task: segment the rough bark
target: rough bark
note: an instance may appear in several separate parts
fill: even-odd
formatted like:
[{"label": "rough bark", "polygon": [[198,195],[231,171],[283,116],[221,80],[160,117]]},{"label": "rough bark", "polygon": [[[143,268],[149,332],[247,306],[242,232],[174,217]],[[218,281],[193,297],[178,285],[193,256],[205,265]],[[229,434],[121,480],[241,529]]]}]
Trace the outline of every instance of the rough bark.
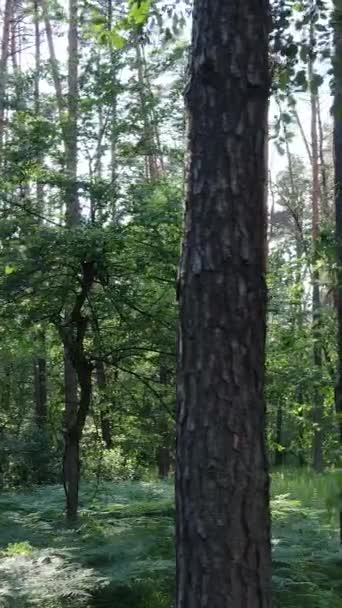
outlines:
[{"label": "rough bark", "polygon": [[268,60],[268,2],[264,0],[195,0],[193,12],[192,59],[186,96],[189,110],[189,137],[190,157],[184,240],[179,282],[180,315],[178,358],[177,471],[176,475],[177,529],[177,608],[266,608],[270,607],[270,533],[268,468],[265,443],[264,361],[266,313],[265,262],[266,240],[266,203],[265,199],[267,120],[269,85]]},{"label": "rough bark", "polygon": [[[340,443],[342,447],[342,58],[342,10],[341,3],[335,0],[334,24],[335,32],[335,60],[334,64],[335,80],[334,121],[334,153],[335,175],[335,201],[337,256],[338,275],[337,300],[338,359],[337,382],[335,392],[335,401]],[[342,509],[339,516],[340,524],[340,539],[342,544]]]},{"label": "rough bark", "polygon": [[14,4],[13,0],[6,0],[4,13],[4,17],[1,46],[0,67],[0,156],[2,150],[5,127],[5,108],[6,90],[8,74],[8,64],[9,46],[11,26],[11,21],[13,13],[13,8]]},{"label": "rough bark", "polygon": [[[91,396],[91,368],[84,351],[84,340],[88,322],[87,318],[83,315],[82,310],[92,287],[94,276],[93,264],[83,263],[81,269],[81,291],[75,298],[73,309],[65,312],[65,323],[59,329],[64,348],[65,370],[65,416],[64,437],[65,441],[64,464],[64,477],[66,489],[66,512],[67,518],[71,523],[77,518],[80,471],[80,461],[79,446],[89,408]],[[71,230],[77,228],[81,220],[81,212],[79,202],[77,182],[78,150],[78,131],[77,127],[79,94],[78,87],[78,0],[69,0],[68,63],[68,89],[67,118],[64,129],[63,115],[60,116],[65,148],[65,172],[66,176],[65,197],[65,213],[66,227]],[[50,48],[57,97],[59,109],[63,110],[63,101],[61,97],[61,83],[58,70],[58,65],[53,59],[53,42],[52,33],[48,34],[48,19],[45,18],[46,29]]]},{"label": "rough bark", "polygon": [[[317,471],[321,471],[323,467],[323,445],[322,422],[323,417],[322,404],[322,397],[320,389],[322,371],[321,326],[321,307],[320,278],[319,271],[314,268],[312,272],[312,315],[314,346],[313,347],[313,360],[316,377],[313,388],[313,416],[314,428],[313,451],[313,468]],[[310,86],[311,120],[311,139],[312,161],[312,237],[314,256],[316,251],[320,233],[320,186],[319,163],[318,130],[318,124],[317,107],[318,95],[316,86],[314,80],[314,63],[311,57],[308,64],[308,75]],[[313,26],[311,26],[311,36],[313,40]]]}]

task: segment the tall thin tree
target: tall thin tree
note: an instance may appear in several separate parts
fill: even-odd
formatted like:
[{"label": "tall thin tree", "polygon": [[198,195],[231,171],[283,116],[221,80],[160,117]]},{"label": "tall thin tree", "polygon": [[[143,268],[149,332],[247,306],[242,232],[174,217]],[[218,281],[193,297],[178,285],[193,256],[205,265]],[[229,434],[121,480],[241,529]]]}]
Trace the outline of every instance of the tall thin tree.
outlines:
[{"label": "tall thin tree", "polygon": [[[312,276],[312,306],[313,328],[313,359],[315,374],[313,401],[313,417],[314,427],[313,450],[313,466],[316,471],[320,471],[323,467],[323,447],[322,420],[323,416],[322,407],[322,395],[320,390],[322,373],[321,321],[321,300],[320,277],[319,271],[314,265]],[[314,258],[316,253],[320,232],[320,180],[319,157],[318,128],[318,115],[317,111],[318,101],[318,94],[315,70],[315,45],[314,24],[310,23],[310,54],[308,64],[308,77],[310,90],[311,124],[312,184],[312,238]],[[312,6],[312,16],[314,16],[315,3],[313,1]]]},{"label": "tall thin tree", "polygon": [[13,15],[14,0],[6,0],[4,14],[3,28],[1,44],[0,65],[0,155],[2,150],[5,127],[5,107],[6,91],[8,72],[8,63],[9,49],[11,26],[11,22]]},{"label": "tall thin tree", "polygon": [[[334,12],[335,50],[335,59],[334,63],[335,83],[334,118],[334,152],[335,174],[335,197],[336,219],[337,261],[338,272],[337,301],[338,355],[338,367],[337,382],[335,394],[336,411],[338,420],[339,440],[342,447],[342,5],[341,0],[335,0]],[[340,511],[340,536],[342,544],[342,511]]]}]

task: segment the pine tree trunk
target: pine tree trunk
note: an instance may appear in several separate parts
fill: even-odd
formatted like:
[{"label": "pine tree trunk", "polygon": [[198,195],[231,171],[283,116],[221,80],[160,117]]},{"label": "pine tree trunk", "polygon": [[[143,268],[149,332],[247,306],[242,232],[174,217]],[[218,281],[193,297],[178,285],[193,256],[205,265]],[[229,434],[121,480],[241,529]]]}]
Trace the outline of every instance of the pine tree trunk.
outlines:
[{"label": "pine tree trunk", "polygon": [[[45,354],[46,341],[44,331],[38,331],[36,338],[39,348],[39,354],[34,357],[34,389],[35,411],[35,418],[38,428],[46,430],[48,415],[47,390],[47,366]],[[39,5],[38,0],[33,0],[33,8],[35,31],[35,62],[34,85],[34,104],[36,116],[39,116],[40,110],[40,80],[41,58],[41,42],[39,22]],[[41,215],[44,210],[44,194],[42,185],[37,181],[36,186],[37,207]],[[42,159],[38,153],[36,162],[40,163]]]},{"label": "pine tree trunk", "polygon": [[69,45],[68,68],[68,116],[66,134],[66,173],[67,177],[66,192],[66,225],[72,228],[80,222],[80,210],[77,181],[77,163],[78,159],[77,142],[78,98],[79,98],[78,83],[78,0],[69,0],[69,32],[68,37]]},{"label": "pine tree trunk", "polygon": [[[334,118],[334,152],[335,174],[335,197],[336,219],[337,262],[338,272],[337,303],[338,364],[337,383],[335,393],[336,410],[340,444],[342,445],[342,63],[341,59],[342,55],[342,6],[335,0],[335,10],[334,14],[335,32],[335,63],[334,61],[335,83]],[[342,544],[342,511],[340,511],[340,538]]]},{"label": "pine tree trunk", "polygon": [[[321,330],[321,306],[320,283],[319,271],[314,268],[312,272],[312,304],[313,336],[314,340],[313,353],[313,360],[315,373],[315,377],[313,389],[313,416],[314,428],[313,451],[313,469],[318,472],[323,469],[323,441],[322,426],[323,414],[322,397],[320,387],[321,383],[322,371]],[[318,131],[317,102],[317,90],[314,81],[314,65],[311,58],[308,65],[308,74],[310,86],[311,114],[311,138],[312,160],[312,237],[314,254],[316,252],[319,239],[320,223],[320,189],[319,166]],[[313,26],[311,26],[311,37],[313,37]]]},{"label": "pine tree trunk", "polygon": [[184,240],[179,282],[180,305],[176,486],[177,520],[177,608],[266,608],[270,606],[270,533],[268,469],[265,442],[264,360],[265,356],[266,294],[265,280],[266,222],[266,154],[268,97],[269,93],[268,48],[269,7],[267,1],[215,0],[196,0],[194,4],[191,73],[187,94],[190,123],[189,133],[190,159]]},{"label": "pine tree trunk", "polygon": [[[68,66],[68,114],[67,127],[64,132],[64,138],[66,157],[65,170],[66,174],[65,203],[66,208],[65,215],[67,228],[73,229],[79,225],[81,218],[77,182],[77,171],[78,157],[77,150],[78,86],[78,0],[69,0],[69,24],[68,41],[69,45]],[[65,373],[65,462],[65,481],[67,489],[67,519],[71,522],[77,518],[80,465],[79,456],[79,444],[83,430],[83,426],[79,427],[78,418],[81,407],[82,396],[78,402],[78,393],[77,388],[80,380],[76,363],[79,363],[77,351],[72,361],[69,337],[64,343]],[[71,343],[74,347],[75,336],[71,334]]]},{"label": "pine tree trunk", "polygon": [[64,126],[63,116],[66,108],[64,102],[61,80],[55,49],[51,24],[49,17],[48,7],[46,0],[39,0],[39,6],[41,7],[44,19],[46,35],[50,58],[50,62],[52,77],[55,89],[58,114],[61,129],[63,134],[64,143],[65,145],[65,140],[66,134]]},{"label": "pine tree trunk", "polygon": [[10,34],[11,28],[11,21],[13,13],[14,0],[6,0],[4,14],[4,19],[1,44],[0,67],[0,159],[2,150],[5,128],[5,105],[6,91],[8,72],[7,68],[8,64]]},{"label": "pine tree trunk", "polygon": [[158,175],[157,150],[152,120],[150,114],[148,96],[147,98],[148,85],[146,81],[146,77],[143,53],[140,42],[137,38],[135,44],[138,79],[138,88],[143,125],[144,148],[145,156],[145,176],[147,180],[155,180]]},{"label": "pine tree trunk", "polygon": [[[117,158],[118,131],[117,103],[118,97],[117,64],[117,54],[111,41],[109,47],[110,56],[111,92],[111,125],[110,148],[110,163],[111,185],[111,210],[112,222],[116,224],[117,218],[118,181],[117,178],[118,163]],[[108,14],[108,30],[111,31],[113,27],[113,0],[108,0],[108,4],[107,8]]]}]

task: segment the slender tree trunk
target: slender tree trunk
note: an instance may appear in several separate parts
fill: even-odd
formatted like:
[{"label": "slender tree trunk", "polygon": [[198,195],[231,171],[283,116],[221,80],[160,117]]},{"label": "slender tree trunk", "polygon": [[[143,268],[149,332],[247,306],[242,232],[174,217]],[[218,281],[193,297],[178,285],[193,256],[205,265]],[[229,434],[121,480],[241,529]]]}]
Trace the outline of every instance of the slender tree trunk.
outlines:
[{"label": "slender tree trunk", "polygon": [[4,19],[1,45],[0,68],[0,158],[1,160],[3,142],[5,129],[5,107],[6,91],[8,75],[8,64],[9,46],[11,26],[11,20],[13,16],[13,10],[14,0],[6,0],[4,14]]},{"label": "slender tree trunk", "polygon": [[327,179],[327,175],[324,151],[324,134],[321,113],[320,100],[318,95],[317,98],[317,118],[318,122],[319,142],[319,158],[320,178],[320,182],[321,186],[320,191],[321,208],[323,220],[326,222],[330,219],[331,216],[329,208],[329,196]]},{"label": "slender tree trunk", "polygon": [[78,159],[77,142],[78,97],[79,96],[78,85],[78,0],[69,0],[69,33],[68,37],[69,45],[68,72],[68,116],[66,134],[66,172],[67,176],[66,195],[66,223],[70,228],[78,224],[80,220],[80,210],[77,181],[77,163]]},{"label": "slender tree trunk", "polygon": [[[65,441],[64,460],[64,479],[66,490],[66,510],[67,520],[71,523],[77,520],[79,496],[80,466],[80,443],[85,423],[89,410],[92,391],[92,386],[91,379],[92,369],[83,354],[79,353],[73,357],[66,344],[65,345],[67,353],[64,360],[65,364],[65,401],[66,399],[64,434]],[[80,388],[78,396],[78,383]]]},{"label": "slender tree trunk", "polygon": [[[109,51],[110,57],[111,91],[112,106],[111,109],[111,125],[110,148],[110,164],[111,186],[111,214],[113,223],[115,223],[117,219],[118,180],[118,166],[117,155],[118,133],[117,101],[118,97],[118,86],[117,73],[118,65],[117,54],[113,45],[110,41]],[[108,0],[108,30],[111,31],[113,27],[113,0]]]},{"label": "slender tree trunk", "polygon": [[78,385],[77,378],[74,367],[67,352],[67,350],[64,346],[64,382],[65,400],[64,423],[64,439],[65,443],[64,452],[64,463],[63,470],[67,504],[66,509],[68,519],[74,519],[75,504],[78,504],[79,470],[79,449],[77,432],[75,430],[77,417],[78,403]]},{"label": "slender tree trunk", "polygon": [[162,446],[158,448],[156,456],[158,471],[158,475],[160,479],[166,479],[169,477],[171,465],[171,457],[169,448],[166,446]]},{"label": "slender tree trunk", "polygon": [[300,118],[295,106],[293,108],[293,113],[295,117],[298,126],[305,146],[310,163],[312,166],[312,151],[310,145]]},{"label": "slender tree trunk", "polygon": [[47,393],[47,369],[45,353],[45,336],[44,332],[38,332],[36,340],[39,348],[39,354],[36,355],[34,359],[34,390],[35,412],[35,420],[38,427],[42,430],[46,430],[48,416]]},{"label": "slender tree trunk", "polygon": [[[322,423],[323,418],[322,403],[322,397],[320,389],[322,373],[321,328],[321,306],[320,283],[319,271],[314,268],[312,272],[312,301],[313,335],[314,340],[313,353],[313,358],[315,373],[315,379],[313,389],[313,415],[314,429],[313,452],[313,467],[315,471],[321,471],[323,468],[323,446]],[[310,89],[311,115],[311,138],[312,160],[312,236],[314,255],[317,250],[317,246],[319,238],[320,222],[320,189],[319,166],[318,131],[317,102],[317,89],[314,80],[314,64],[311,58],[308,65]],[[313,26],[311,26],[311,38],[313,38]]]},{"label": "slender tree trunk", "polygon": [[[338,347],[338,358],[337,381],[335,393],[335,399],[338,429],[339,433],[339,440],[342,448],[342,60],[342,10],[341,3],[335,0],[334,22],[335,34],[335,59],[334,63],[335,83],[334,118],[334,152],[335,174],[335,195],[337,258],[338,275],[337,298],[337,325]],[[340,539],[342,544],[342,509],[340,512]]]},{"label": "slender tree trunk", "polygon": [[[157,448],[156,453],[156,461],[159,478],[164,479],[168,477],[170,472],[171,464],[170,434],[167,418],[163,417],[160,421],[160,425],[158,429],[160,439],[160,443]],[[168,369],[163,360],[163,356],[161,354],[159,365],[159,380],[161,387],[168,385]]]},{"label": "slender tree trunk", "polygon": [[269,5],[267,1],[215,0],[194,0],[191,75],[186,95],[190,117],[190,162],[183,251],[179,282],[180,304],[176,491],[177,515],[177,608],[266,608],[270,606],[270,533],[268,469],[265,442],[264,360],[265,356],[266,294],[266,157],[268,97],[269,93],[268,50]]},{"label": "slender tree trunk", "polygon": [[100,416],[101,430],[102,438],[104,442],[107,449],[111,449],[113,447],[110,408],[107,401],[107,385],[106,372],[105,367],[103,361],[98,360],[96,363],[95,367],[97,383],[99,391],[100,397]]},{"label": "slender tree trunk", "polygon": [[[38,427],[45,430],[48,416],[47,391],[47,368],[45,352],[46,352],[46,340],[44,331],[38,331],[36,338],[39,348],[39,352],[34,359],[34,383],[35,405],[35,413],[36,423]],[[41,41],[39,21],[39,5],[38,0],[33,0],[34,23],[35,31],[35,63],[34,86],[34,103],[36,116],[39,116],[40,110],[40,81],[41,59]],[[36,184],[36,193],[38,210],[41,215],[45,209],[43,209],[44,203],[43,198],[44,194],[42,186],[38,180]],[[39,164],[43,160],[39,154],[37,160]]]},{"label": "slender tree trunk", "polygon": [[282,406],[283,405],[279,404],[277,409],[276,424],[276,438],[277,448],[275,455],[275,466],[282,466],[284,463],[284,454],[282,450],[283,424],[283,413]]},{"label": "slender tree trunk", "polygon": [[145,91],[149,89],[146,81],[146,77],[143,53],[140,42],[138,39],[135,44],[137,65],[138,79],[138,86],[141,110],[143,122],[144,152],[145,150],[145,167],[146,179],[154,181],[157,177],[158,173],[157,148],[155,139],[155,135],[149,109],[149,101]]},{"label": "slender tree trunk", "polygon": [[43,15],[45,25],[46,37],[49,51],[51,71],[55,89],[57,106],[59,119],[64,139],[66,135],[65,131],[64,120],[65,105],[63,95],[61,80],[57,58],[54,45],[53,34],[47,6],[46,0],[39,0]]},{"label": "slender tree trunk", "polygon": [[[65,476],[67,495],[67,519],[72,522],[77,516],[80,467],[79,444],[84,427],[79,423],[79,416],[82,409],[82,399],[86,403],[88,397],[82,393],[81,385],[79,400],[77,388],[80,381],[80,374],[76,365],[80,365],[79,356],[79,350],[72,358],[72,350],[79,339],[76,332],[80,331],[83,321],[80,310],[78,310],[77,323],[72,313],[70,318],[73,319],[73,330],[67,340],[64,339],[65,379],[65,469]],[[78,132],[77,127],[78,107],[78,0],[69,0],[68,65],[68,112],[67,125],[64,131],[66,159],[65,168],[66,176],[65,199],[66,208],[65,213],[67,229],[74,229],[79,225],[81,218],[78,193],[77,176],[78,152],[77,154]],[[84,334],[82,329],[81,345],[83,349]],[[91,377],[90,379],[90,395],[91,393]],[[66,315],[68,319],[68,311]]]}]

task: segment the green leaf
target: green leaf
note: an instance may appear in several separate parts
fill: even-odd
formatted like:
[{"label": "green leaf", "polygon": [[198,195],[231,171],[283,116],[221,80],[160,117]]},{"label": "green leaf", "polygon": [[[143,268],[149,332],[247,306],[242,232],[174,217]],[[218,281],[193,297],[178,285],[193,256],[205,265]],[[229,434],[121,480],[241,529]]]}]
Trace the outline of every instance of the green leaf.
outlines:
[{"label": "green leaf", "polygon": [[5,274],[6,275],[10,275],[16,272],[16,268],[12,266],[8,265],[6,265],[4,270]]},{"label": "green leaf", "polygon": [[137,25],[143,25],[146,21],[148,17],[149,12],[151,5],[151,0],[130,0],[129,7],[128,20],[133,23]]},{"label": "green leaf", "polygon": [[119,49],[123,48],[126,42],[125,38],[124,38],[119,34],[117,30],[112,30],[110,34],[111,41],[115,48]]}]

